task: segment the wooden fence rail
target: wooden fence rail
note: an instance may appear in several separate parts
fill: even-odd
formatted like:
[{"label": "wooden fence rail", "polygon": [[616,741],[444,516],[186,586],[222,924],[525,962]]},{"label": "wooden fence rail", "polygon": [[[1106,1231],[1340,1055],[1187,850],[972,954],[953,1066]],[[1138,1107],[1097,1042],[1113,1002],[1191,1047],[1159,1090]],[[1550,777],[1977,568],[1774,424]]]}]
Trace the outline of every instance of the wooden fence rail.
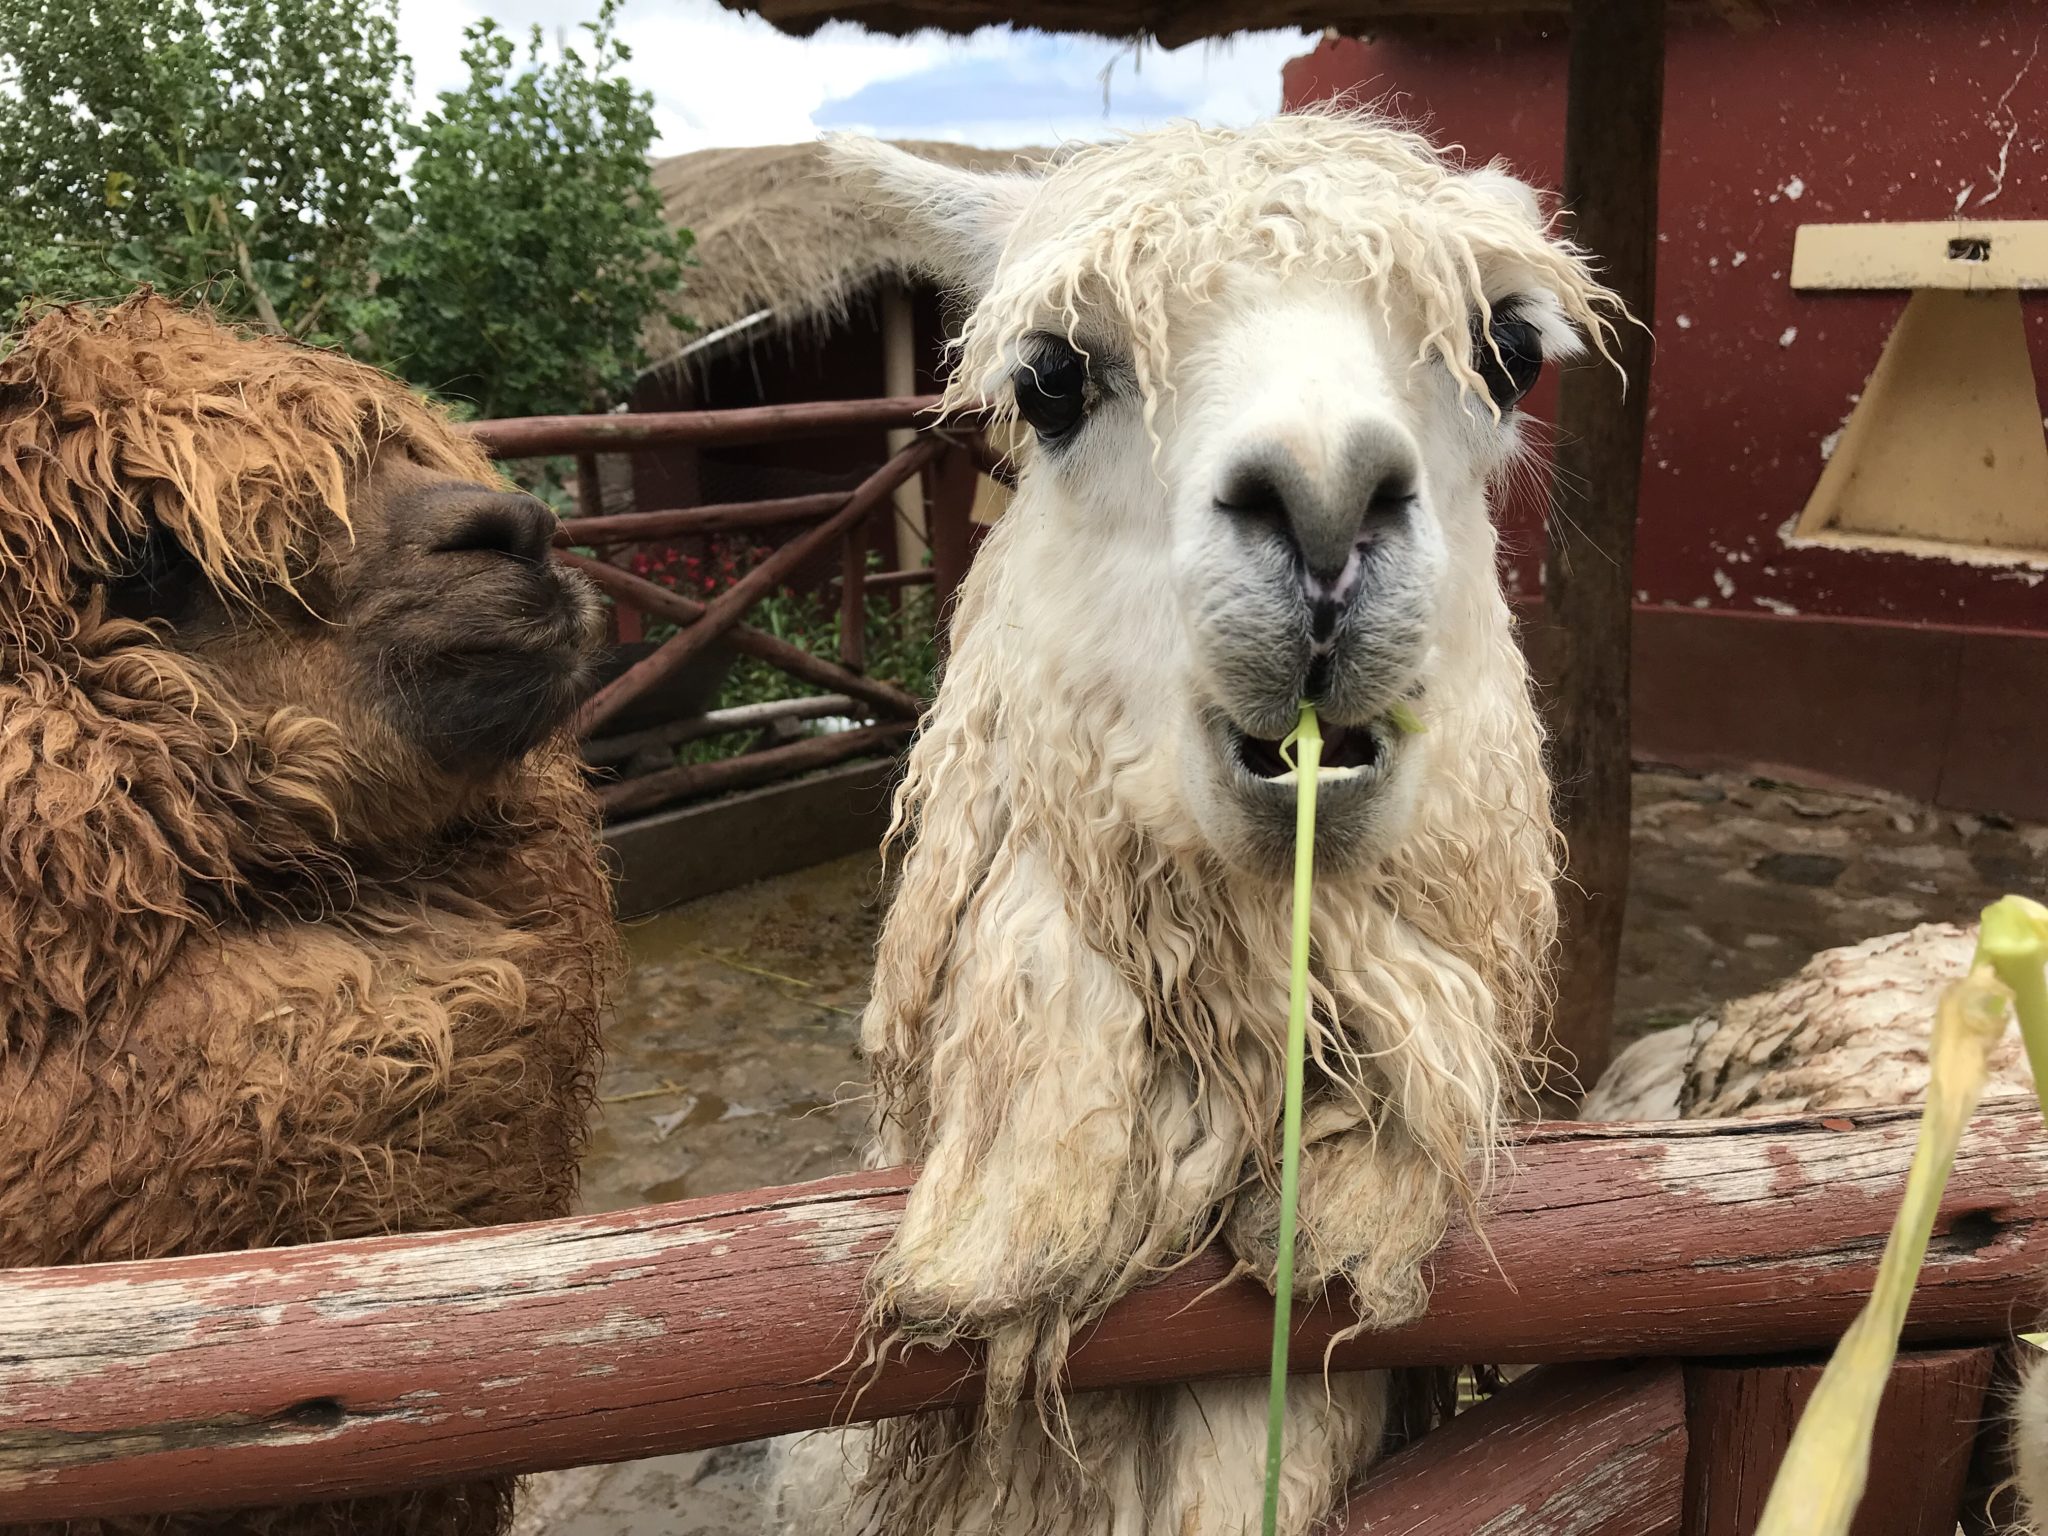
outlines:
[{"label": "wooden fence rail", "polygon": [[936,458],[943,444],[929,437],[903,450],[870,475],[846,500],[840,510],[768,555],[725,591],[708,601],[697,619],[586,701],[577,717],[578,734],[589,735],[627,705],[675,673],[734,626],[751,609],[810,558],[852,534],[896,489]]},{"label": "wooden fence rail", "polygon": [[[734,624],[725,637],[742,654],[753,655],[806,682],[852,695],[895,716],[914,719],[923,707],[916,697],[882,680],[868,678],[820,658],[785,640],[744,624]],[[596,585],[654,615],[682,624],[695,623],[708,605],[621,569],[559,550],[555,558],[583,572]]]},{"label": "wooden fence rail", "polygon": [[[396,1237],[273,1251],[0,1275],[0,1506],[11,1520],[60,1519],[342,1495],[658,1454],[960,1401],[977,1391],[974,1357],[962,1349],[890,1360],[856,1391],[861,1281],[903,1209],[908,1176],[898,1170],[626,1212],[475,1232]],[[1779,1352],[1828,1346],[1866,1298],[1916,1137],[1909,1111],[1841,1118],[1641,1127],[1537,1125],[1523,1131],[1481,1238],[1455,1230],[1433,1260],[1433,1305],[1417,1323],[1338,1344],[1336,1367]],[[1980,1113],[1959,1156],[1906,1334],[1911,1341],[1989,1341],[2026,1322],[2041,1293],[2027,1239],[2048,1222],[2048,1149],[2031,1102],[2008,1101]],[[1121,1303],[1069,1356],[1075,1389],[1260,1373],[1269,1344],[1270,1298],[1209,1254]],[[1345,1315],[1327,1303],[1301,1309],[1292,1358],[1313,1371]]]},{"label": "wooden fence rail", "polygon": [[1684,1368],[1676,1361],[1616,1364],[1577,1363],[1543,1367],[1459,1416],[1371,1472],[1334,1524],[1329,1536],[1470,1536],[1491,1531],[1523,1536],[1671,1536],[1680,1529],[1688,1445]]},{"label": "wooden fence rail", "polygon": [[500,458],[544,457],[626,451],[674,444],[743,445],[844,431],[883,431],[926,424],[940,402],[937,395],[860,400],[809,402],[711,411],[626,413],[529,417],[475,422],[468,429],[493,456]]},{"label": "wooden fence rail", "polygon": [[794,497],[765,499],[751,502],[712,504],[691,508],[573,517],[563,521],[554,539],[555,546],[604,545],[767,528],[787,527],[795,523],[816,521],[842,508],[848,498],[845,492],[827,492]]},{"label": "wooden fence rail", "polygon": [[[911,436],[907,429],[930,423],[938,398],[919,396],[709,411],[525,418],[476,423],[469,429],[498,459],[574,455],[576,515],[564,519],[553,540],[557,559],[582,571],[617,604],[621,638],[637,638],[647,617],[674,623],[678,631],[605,683],[577,712],[576,731],[588,740],[636,705],[644,728],[650,700],[720,641],[801,681],[851,698],[872,723],[825,738],[771,744],[717,762],[664,767],[644,755],[607,758],[643,770],[600,791],[608,817],[658,809],[674,801],[789,778],[854,756],[899,751],[907,736],[897,722],[917,717],[921,702],[893,683],[866,678],[869,595],[931,584],[941,643],[945,608],[967,564],[974,476],[991,455],[976,426],[955,424]],[[852,490],[610,514],[602,507],[600,454],[756,443],[818,434],[886,432],[908,436],[908,443]],[[582,552],[765,529],[774,546],[724,590],[699,599]],[[837,547],[840,571],[831,583],[839,606],[837,662],[744,624],[750,610]],[[870,524],[912,482],[923,484],[932,559],[931,567],[869,572]],[[643,728],[631,733],[651,749],[660,745],[660,733]],[[676,719],[678,741],[705,734]]]}]

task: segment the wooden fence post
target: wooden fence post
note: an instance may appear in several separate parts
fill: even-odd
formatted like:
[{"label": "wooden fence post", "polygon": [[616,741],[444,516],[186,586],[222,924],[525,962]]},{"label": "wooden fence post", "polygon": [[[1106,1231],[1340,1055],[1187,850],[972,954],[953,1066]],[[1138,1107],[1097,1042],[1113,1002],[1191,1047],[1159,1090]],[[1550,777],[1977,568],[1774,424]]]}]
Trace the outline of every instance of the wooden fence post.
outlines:
[{"label": "wooden fence post", "polygon": [[864,527],[848,531],[843,547],[839,651],[841,664],[852,671],[861,672],[866,670],[866,604],[867,544]]},{"label": "wooden fence post", "polygon": [[1963,1536],[2009,1536],[2023,1527],[2013,1477],[2012,1416],[2007,1410],[2019,1387],[2021,1366],[2034,1347],[2020,1341],[1998,1351],[1986,1392],[1986,1409],[1979,1422],[1959,1516]]},{"label": "wooden fence post", "polygon": [[575,487],[576,515],[580,518],[593,518],[603,513],[602,485],[598,458],[595,453],[577,454]]},{"label": "wooden fence post", "polygon": [[[1547,617],[1556,631],[1558,662],[1550,719],[1559,814],[1569,849],[1569,869],[1560,889],[1563,941],[1549,1087],[1561,1099],[1592,1086],[1611,1054],[1614,992],[1628,874],[1631,794],[1629,685],[1634,532],[1650,382],[1650,337],[1646,329],[1623,321],[1614,350],[1621,371],[1600,362],[1567,370],[1560,383],[1558,437],[1544,574]],[[1646,327],[1652,320],[1666,18],[1664,0],[1572,0],[1564,187],[1574,237],[1598,259],[1603,277]]]},{"label": "wooden fence post", "polygon": [[771,553],[732,586],[703,606],[701,617],[662,643],[654,653],[640,660],[585,701],[576,718],[576,733],[586,736],[637,697],[678,672],[691,659],[731,629],[764,596],[810,558],[838,539],[851,536],[903,479],[916,475],[943,449],[938,439],[920,441],[865,479],[837,513]]},{"label": "wooden fence post", "polygon": [[1678,1536],[1688,1447],[1683,1372],[1677,1363],[1542,1367],[1442,1426],[1368,1475],[1335,1526],[1335,1536],[1466,1536],[1495,1529],[1519,1536]]},{"label": "wooden fence post", "polygon": [[[733,624],[726,635],[733,648],[814,685],[851,695],[891,714],[914,721],[923,711],[922,701],[891,684],[856,674],[775,636],[743,624]],[[707,612],[708,604],[599,561],[589,560],[568,550],[557,550],[554,558],[578,570],[622,603],[685,626],[697,623]]]},{"label": "wooden fence post", "polygon": [[[1996,1353],[1984,1348],[1902,1351],[1885,1392],[1874,1435],[1869,1482],[1850,1536],[1954,1536]],[[1730,1362],[1694,1361],[1687,1365],[1688,1454],[1684,1536],[1751,1536],[1795,1426],[1823,1371],[1822,1361]]]},{"label": "wooden fence post", "polygon": [[971,558],[971,515],[980,468],[971,450],[955,445],[940,457],[930,470],[929,535],[931,543],[935,593],[934,616],[940,653],[946,650],[953,601]]}]

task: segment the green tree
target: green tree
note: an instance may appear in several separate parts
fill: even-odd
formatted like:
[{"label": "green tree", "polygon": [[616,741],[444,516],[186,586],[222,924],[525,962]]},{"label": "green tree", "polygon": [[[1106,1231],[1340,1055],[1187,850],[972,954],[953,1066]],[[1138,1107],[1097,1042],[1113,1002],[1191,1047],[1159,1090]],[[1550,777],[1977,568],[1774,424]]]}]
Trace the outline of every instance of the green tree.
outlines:
[{"label": "green tree", "polygon": [[371,270],[397,186],[396,154],[410,74],[397,45],[391,0],[0,0],[0,302],[15,308],[30,296],[112,298],[145,281],[174,292],[201,291],[224,312],[317,341],[359,339],[379,321]]},{"label": "green tree", "polygon": [[463,57],[471,76],[464,88],[442,93],[439,108],[407,136],[419,152],[410,172],[412,221],[388,254],[383,291],[395,308],[395,366],[420,385],[473,403],[483,416],[590,410],[616,399],[646,361],[641,326],[654,313],[671,314],[689,239],[665,226],[646,157],[655,137],[650,95],[635,91],[621,71],[631,54],[615,35],[616,0],[605,0],[582,48],[566,45],[552,62],[543,53],[540,28],[533,29],[523,69],[513,40],[487,19],[469,29]]}]

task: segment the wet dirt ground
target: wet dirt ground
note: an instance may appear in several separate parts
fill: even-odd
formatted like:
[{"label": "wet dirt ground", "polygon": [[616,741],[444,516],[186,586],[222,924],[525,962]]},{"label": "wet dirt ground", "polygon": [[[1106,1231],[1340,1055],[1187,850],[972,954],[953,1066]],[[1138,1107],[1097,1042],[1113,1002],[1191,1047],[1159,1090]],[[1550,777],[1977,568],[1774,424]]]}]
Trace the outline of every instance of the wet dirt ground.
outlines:
[{"label": "wet dirt ground", "polygon": [[[854,1166],[864,1124],[854,1040],[879,913],[878,863],[860,856],[677,909],[628,930],[631,969],[620,995],[601,1112],[584,1172],[584,1207],[596,1211],[823,1176]],[[1633,867],[1617,1013],[1628,1037],[1778,981],[1816,950],[1937,919],[1966,919],[1999,894],[2048,890],[2048,827],[1938,811],[1890,797],[1858,797],[1734,777],[1647,770],[1636,775]],[[519,1536],[752,1536],[767,1529],[759,1486],[766,1455],[759,1447],[739,1447],[535,1478],[521,1514]]]}]

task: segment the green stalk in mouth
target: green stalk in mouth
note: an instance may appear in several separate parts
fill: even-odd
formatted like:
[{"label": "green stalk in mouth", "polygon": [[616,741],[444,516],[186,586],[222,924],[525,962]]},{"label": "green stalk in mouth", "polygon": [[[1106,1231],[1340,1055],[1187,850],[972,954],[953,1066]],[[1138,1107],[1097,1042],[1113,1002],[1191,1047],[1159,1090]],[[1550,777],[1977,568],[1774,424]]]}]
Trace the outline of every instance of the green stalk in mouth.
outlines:
[{"label": "green stalk in mouth", "polygon": [[1281,1191],[1277,1241],[1274,1329],[1270,1376],[1268,1442],[1262,1536],[1276,1536],[1278,1495],[1282,1460],[1298,1195],[1315,831],[1315,805],[1322,740],[1314,707],[1304,702],[1296,730],[1281,743],[1281,753],[1296,771],[1297,814],[1290,987],[1286,1051]]}]

